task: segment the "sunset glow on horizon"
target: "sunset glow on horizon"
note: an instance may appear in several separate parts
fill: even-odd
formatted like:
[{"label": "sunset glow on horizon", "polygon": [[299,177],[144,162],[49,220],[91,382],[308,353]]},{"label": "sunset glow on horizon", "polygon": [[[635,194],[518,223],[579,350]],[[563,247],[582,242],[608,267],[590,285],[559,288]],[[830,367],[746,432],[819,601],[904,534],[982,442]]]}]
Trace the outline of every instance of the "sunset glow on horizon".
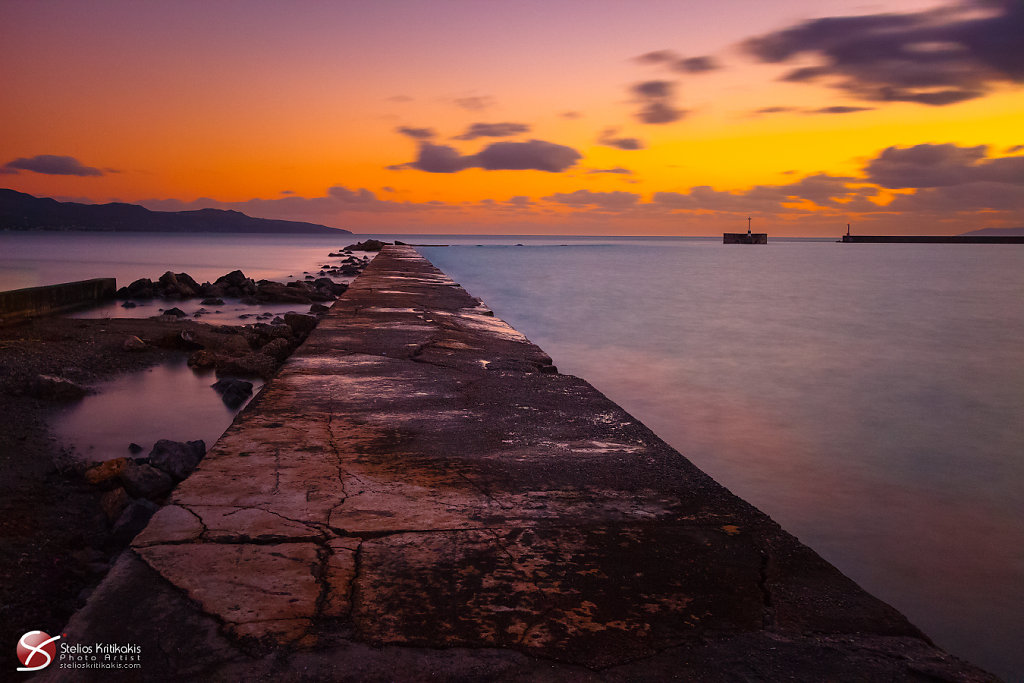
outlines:
[{"label": "sunset glow on horizon", "polygon": [[1020,0],[956,2],[828,0],[685,2],[475,2],[467,0],[366,2],[81,2],[43,0],[0,4],[0,56],[6,69],[0,135],[0,186],[67,201],[132,201],[157,210],[230,207],[253,216],[317,222],[358,232],[556,234],[711,235],[746,227],[746,218],[773,236],[838,237],[850,222],[859,233],[953,234],[981,228],[1024,226],[1024,6]]}]

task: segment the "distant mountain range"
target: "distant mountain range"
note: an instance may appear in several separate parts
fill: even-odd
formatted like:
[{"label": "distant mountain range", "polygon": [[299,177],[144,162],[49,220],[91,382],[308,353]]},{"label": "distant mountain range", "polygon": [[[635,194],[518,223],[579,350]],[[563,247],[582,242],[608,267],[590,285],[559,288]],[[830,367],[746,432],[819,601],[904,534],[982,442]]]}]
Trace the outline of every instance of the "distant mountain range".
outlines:
[{"label": "distant mountain range", "polygon": [[962,235],[969,236],[1024,236],[1024,226],[1020,227],[1004,228],[989,228],[981,229],[965,233]]},{"label": "distant mountain range", "polygon": [[250,217],[238,211],[213,209],[174,212],[152,211],[140,205],[124,203],[90,204],[57,201],[49,198],[39,198],[9,189],[0,189],[0,230],[129,231],[133,232],[230,233],[327,234],[351,234],[350,231],[311,223]]}]

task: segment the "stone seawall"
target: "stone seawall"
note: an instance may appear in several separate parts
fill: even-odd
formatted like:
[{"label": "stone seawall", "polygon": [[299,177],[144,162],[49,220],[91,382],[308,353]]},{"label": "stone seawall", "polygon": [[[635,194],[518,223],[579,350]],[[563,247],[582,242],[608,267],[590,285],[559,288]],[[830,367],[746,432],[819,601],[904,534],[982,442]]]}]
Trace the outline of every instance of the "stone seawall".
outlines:
[{"label": "stone seawall", "polygon": [[114,278],[98,278],[86,280],[0,292],[0,324],[7,323],[32,317],[81,308],[115,296],[116,283]]},{"label": "stone seawall", "polygon": [[938,650],[897,611],[871,596],[753,507],[728,492],[584,380],[558,373],[547,356],[409,247],[387,247],[355,282],[252,405],[244,411],[141,534],[65,630],[65,643],[130,643],[140,646],[141,672],[48,669],[44,680],[474,680],[923,680],[988,680],[992,677]]}]

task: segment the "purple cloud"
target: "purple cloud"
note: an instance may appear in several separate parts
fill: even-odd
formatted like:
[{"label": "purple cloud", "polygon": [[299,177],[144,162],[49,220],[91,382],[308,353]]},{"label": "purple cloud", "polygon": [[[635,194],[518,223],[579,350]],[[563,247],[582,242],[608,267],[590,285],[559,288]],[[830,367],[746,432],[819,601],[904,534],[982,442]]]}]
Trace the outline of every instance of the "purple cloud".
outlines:
[{"label": "purple cloud", "polygon": [[1004,0],[977,0],[912,13],[833,17],[811,20],[786,29],[746,40],[741,47],[762,62],[783,63],[799,57],[816,58],[822,65],[792,69],[781,80],[792,82],[822,81],[862,100],[888,102],[903,101],[935,106],[942,106],[980,97],[1000,83],[1024,83],[1024,3]]},{"label": "purple cloud", "polygon": [[672,66],[673,69],[679,72],[694,74],[703,73],[719,69],[719,64],[711,56],[699,56],[697,57],[683,58],[676,61]]},{"label": "purple cloud", "polygon": [[815,114],[840,114],[853,113],[865,111],[871,111],[875,108],[869,107],[845,106],[830,106],[813,110],[808,110],[804,113]]},{"label": "purple cloud", "polygon": [[630,208],[636,204],[641,196],[637,194],[623,191],[603,192],[595,192],[582,189],[569,193],[557,193],[544,197],[545,200],[572,206],[592,206],[610,210],[618,210]]},{"label": "purple cloud", "polygon": [[531,140],[526,142],[501,142],[491,144],[476,154],[462,156],[454,147],[421,142],[416,161],[389,167],[393,170],[414,169],[432,173],[452,173],[475,167],[487,170],[537,170],[549,172],[561,172],[573,166],[583,155],[569,147],[539,140]]},{"label": "purple cloud", "polygon": [[398,133],[407,136],[416,140],[428,140],[433,139],[436,135],[435,131],[431,128],[420,128],[404,126],[401,126],[395,129]]},{"label": "purple cloud", "polygon": [[455,98],[454,103],[461,108],[471,111],[482,111],[493,106],[494,102],[493,98],[489,96],[465,96],[467,97]]},{"label": "purple cloud", "polygon": [[884,150],[864,168],[869,181],[888,188],[927,188],[948,187],[973,183],[993,183],[1024,186],[1024,157],[988,158],[988,146],[963,147],[953,144],[930,145],[924,144],[907,148],[891,147]]},{"label": "purple cloud", "polygon": [[631,88],[635,100],[642,105],[640,110],[636,115],[638,119],[644,123],[653,124],[664,124],[676,121],[684,117],[687,112],[674,106],[674,83],[662,80],[653,80],[634,84]]},{"label": "purple cloud", "polygon": [[633,171],[622,167],[613,167],[615,168],[603,169],[592,169],[587,172],[593,174],[611,174],[632,175]]},{"label": "purple cloud", "polygon": [[5,164],[2,168],[9,173],[25,170],[48,175],[69,175],[85,177],[90,176],[103,176],[105,172],[97,168],[86,166],[73,157],[69,156],[47,155],[38,155],[33,157],[15,159]]},{"label": "purple cloud", "polygon": [[454,139],[461,140],[473,140],[482,137],[508,137],[524,133],[529,132],[531,126],[521,123],[504,122],[502,123],[472,123],[463,134],[455,137]]},{"label": "purple cloud", "polygon": [[629,137],[616,137],[619,129],[612,127],[604,129],[598,139],[599,144],[623,150],[639,150],[644,148],[644,143],[637,138]]}]

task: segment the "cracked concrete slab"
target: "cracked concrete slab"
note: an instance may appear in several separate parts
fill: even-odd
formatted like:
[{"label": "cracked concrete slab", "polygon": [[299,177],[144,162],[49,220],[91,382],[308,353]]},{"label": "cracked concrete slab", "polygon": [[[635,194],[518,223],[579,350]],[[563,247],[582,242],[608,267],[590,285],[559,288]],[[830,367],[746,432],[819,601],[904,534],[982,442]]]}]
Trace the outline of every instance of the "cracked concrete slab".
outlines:
[{"label": "cracked concrete slab", "polygon": [[[956,680],[993,680],[989,675],[941,651],[894,609],[865,592],[759,511],[724,489],[584,380],[558,373],[549,357],[409,247],[386,247],[177,490],[69,627],[76,634],[98,633],[163,653],[146,679],[263,680],[661,680],[677,676],[703,680],[917,680],[927,676]],[[127,600],[133,605],[120,625],[108,621]],[[177,634],[170,618],[201,635]],[[175,651],[166,644],[187,642],[192,649]]]}]

